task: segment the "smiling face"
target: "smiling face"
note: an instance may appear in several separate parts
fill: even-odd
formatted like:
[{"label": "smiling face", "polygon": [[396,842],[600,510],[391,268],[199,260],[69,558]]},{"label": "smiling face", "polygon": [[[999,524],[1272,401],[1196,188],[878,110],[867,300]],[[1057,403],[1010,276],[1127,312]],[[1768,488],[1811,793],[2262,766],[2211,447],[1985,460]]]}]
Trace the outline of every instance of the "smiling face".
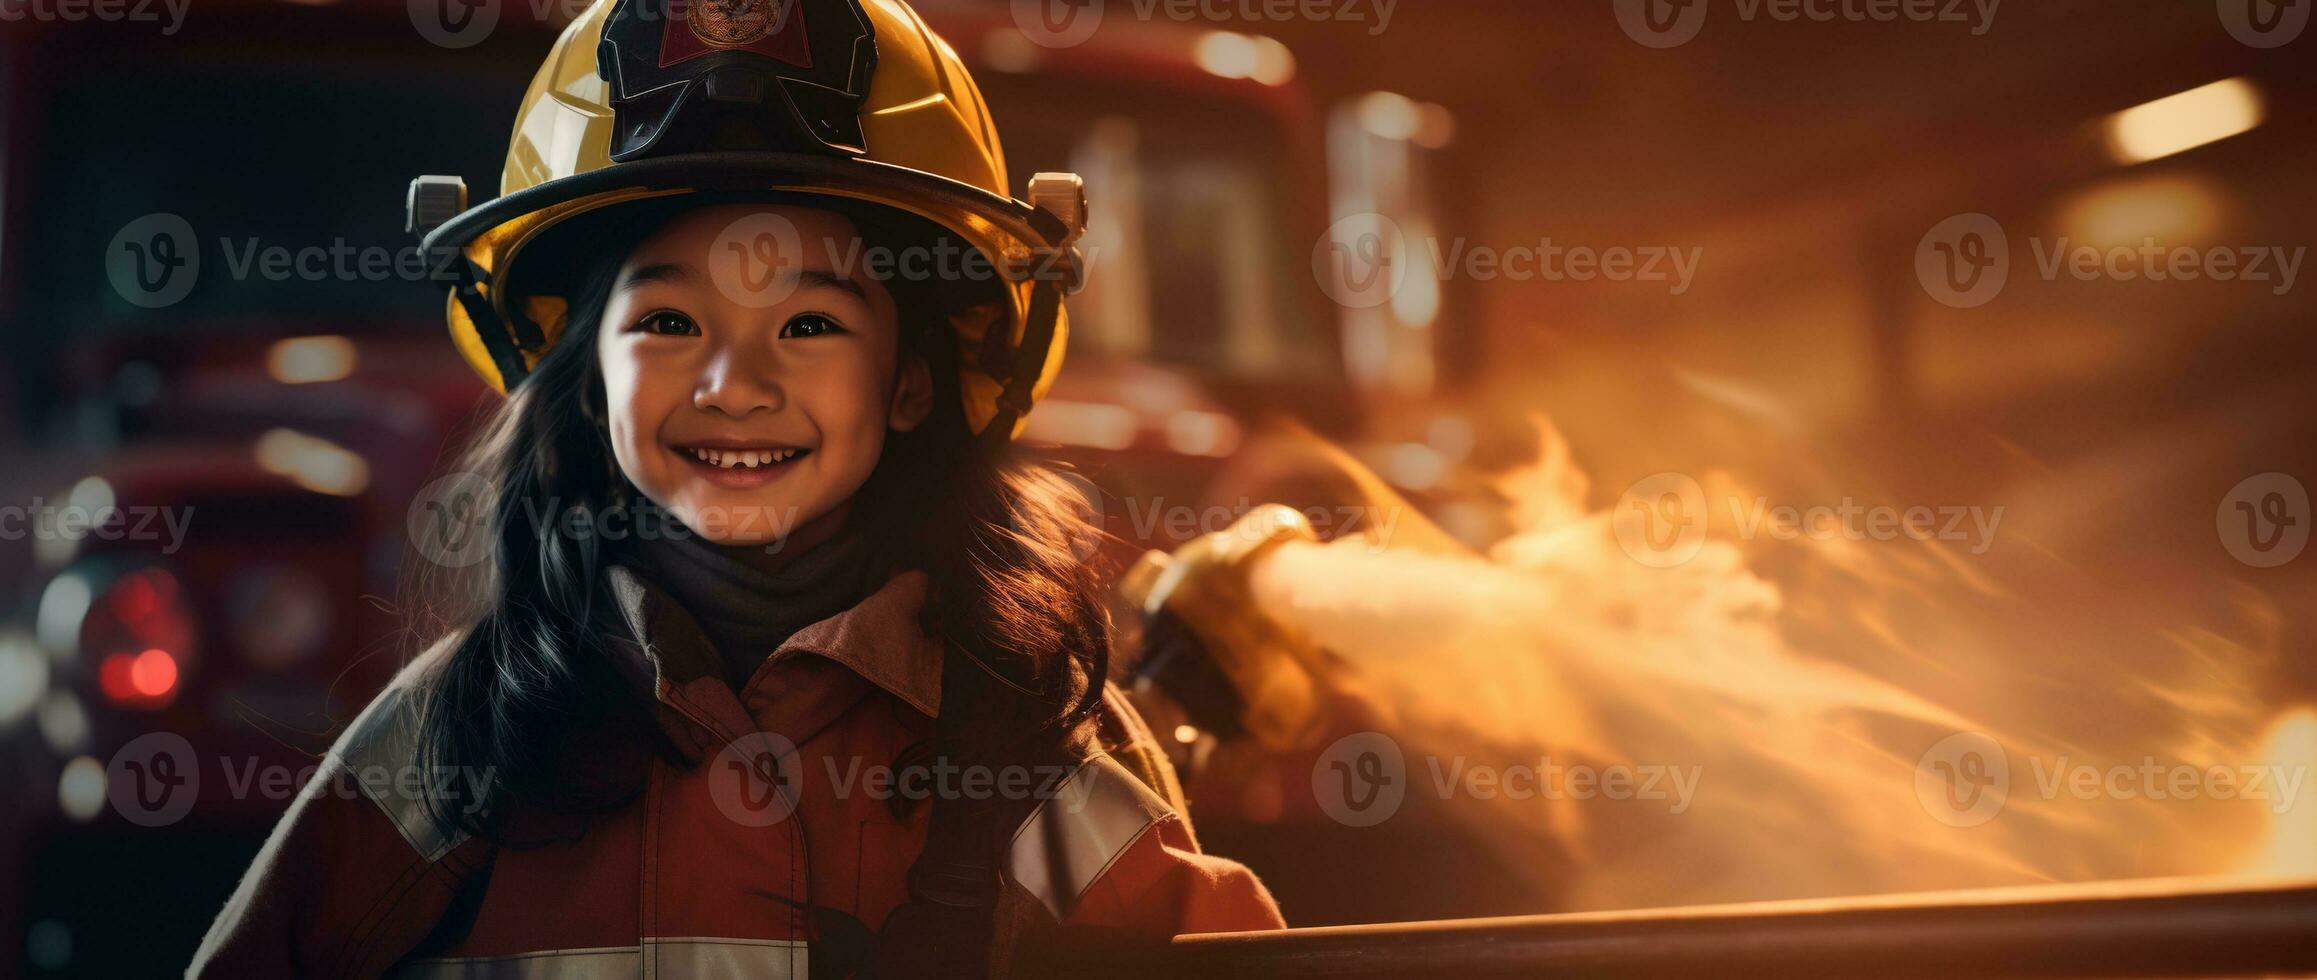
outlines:
[{"label": "smiling face", "polygon": [[923,422],[932,405],[930,374],[921,358],[901,359],[898,313],[893,297],[874,279],[840,277],[832,259],[857,253],[853,223],[835,213],[797,206],[729,205],[688,211],[636,246],[616,275],[597,337],[611,442],[620,469],[641,492],[710,542],[733,545],[773,543],[804,527],[833,524],[876,466],[889,429],[907,431]]}]

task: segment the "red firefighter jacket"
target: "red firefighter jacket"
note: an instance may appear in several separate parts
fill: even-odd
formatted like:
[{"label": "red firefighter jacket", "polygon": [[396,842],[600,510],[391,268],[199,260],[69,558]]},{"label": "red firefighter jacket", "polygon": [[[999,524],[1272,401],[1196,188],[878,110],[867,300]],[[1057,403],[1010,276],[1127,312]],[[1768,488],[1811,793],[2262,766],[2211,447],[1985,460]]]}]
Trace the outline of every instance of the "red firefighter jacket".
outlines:
[{"label": "red firefighter jacket", "polygon": [[[918,626],[928,580],[906,571],[851,610],[798,631],[736,692],[709,643],[676,602],[624,568],[611,568],[609,585],[631,636],[606,637],[614,658],[657,698],[652,711],[681,758],[652,761],[637,799],[541,846],[505,847],[437,830],[424,816],[431,779],[415,771],[416,687],[445,648],[416,659],[350,726],[278,825],[197,952],[190,976],[609,977],[805,977],[815,957],[848,959],[907,896],[907,874],[924,842],[930,806],[897,807],[893,762],[931,739],[940,705],[943,647]],[[1001,976],[1041,938],[1095,930],[1161,939],[1178,933],[1282,928],[1271,895],[1245,866],[1199,852],[1172,773],[1139,715],[1110,689],[1094,743],[1051,772],[984,774],[979,792],[1036,793],[1004,851],[992,969]],[[977,792],[972,774],[953,774],[952,792]]]}]

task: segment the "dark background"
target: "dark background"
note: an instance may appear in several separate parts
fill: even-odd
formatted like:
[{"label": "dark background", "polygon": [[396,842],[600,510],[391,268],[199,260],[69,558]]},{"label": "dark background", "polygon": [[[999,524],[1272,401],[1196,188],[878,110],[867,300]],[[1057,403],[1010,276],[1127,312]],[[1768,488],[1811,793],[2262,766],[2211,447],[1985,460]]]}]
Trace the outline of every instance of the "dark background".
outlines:
[{"label": "dark background", "polygon": [[[1781,497],[2012,506],[2014,535],[1976,567],[2034,613],[1997,639],[2020,658],[2104,656],[2065,639],[2097,625],[2145,637],[2220,634],[2263,655],[2243,687],[2200,692],[2283,710],[2314,691],[2311,559],[2259,570],[2232,559],[2214,515],[2233,485],[2262,472],[2317,479],[2317,343],[2308,284],[2041,280],[2028,243],[2103,227],[2201,248],[2311,244],[2314,36],[2264,51],[2233,39],[2211,2],[2012,1],[1980,36],[1963,24],[1747,21],[1718,1],[1698,39],[1663,51],[1634,43],[1606,1],[1442,0],[1400,3],[1389,23],[1139,20],[1118,0],[1088,44],[1052,50],[1024,42],[1004,2],[919,4],[974,67],[1004,131],[1017,184],[1039,169],[1088,171],[1112,279],[1073,302],[1080,329],[1067,376],[1033,433],[1124,499],[1231,502],[1259,480],[1266,426],[1293,418],[1373,467],[1462,539],[1485,546],[1513,522],[1488,476],[1533,457],[1539,416],[1559,427],[1604,509],[1633,481],[1658,471],[1733,472]],[[141,732],[177,731],[208,757],[301,764],[364,702],[401,650],[393,597],[405,552],[406,508],[484,397],[444,342],[439,289],[402,280],[237,281],[217,241],[403,249],[403,187],[418,173],[463,175],[479,200],[492,194],[519,96],[562,22],[509,3],[487,39],[461,51],[430,44],[402,3],[194,1],[186,24],[0,21],[0,502],[58,501],[93,478],[119,503],[193,508],[192,533],[176,555],[147,545],[0,540],[0,610],[9,629],[0,732],[11,791],[0,809],[0,918],[10,971],[42,976],[166,972],[183,962],[281,806],[210,792],[175,825],[149,829],[65,803],[76,758],[100,764]],[[1204,843],[1262,871],[1295,925],[1551,911],[1583,904],[1536,880],[1584,876],[1578,859],[1508,874],[1487,835],[1421,815],[1369,833],[1339,827],[1296,799],[1311,759],[1225,747],[1184,761]],[[1330,303],[1311,260],[1334,218],[1369,210],[1485,246],[1666,244],[1703,249],[1699,278],[1679,296],[1656,283],[1439,279],[1436,305],[1382,315]],[[148,566],[167,569],[189,640],[165,705],[108,701],[88,625],[76,651],[47,644],[38,620],[57,577],[79,574],[99,589]],[[2100,141],[2107,115],[2232,77],[2257,88],[2266,118],[2250,132],[2148,163],[2118,160]],[[1969,211],[1992,215],[2011,233],[2011,285],[1989,306],[1951,310],[1917,283],[1914,254],[1927,230]],[[156,311],[127,303],[105,274],[108,243],[133,220],[179,214],[202,240],[204,272],[186,300]],[[252,441],[282,428],[319,437],[363,459],[361,480],[323,492],[267,465]],[[1220,77],[1199,53],[1215,30],[1276,38],[1294,67],[1278,84]],[[290,385],[264,367],[277,340],[348,337],[361,357],[344,380]],[[285,621],[315,623],[303,647],[253,658],[244,648]],[[1090,165],[1124,153],[1139,179],[1131,210]],[[1167,436],[1175,418],[1231,419],[1223,446]],[[1388,139],[1398,109],[1425,121],[1420,135]],[[1817,600],[1869,602],[1836,583]]]}]

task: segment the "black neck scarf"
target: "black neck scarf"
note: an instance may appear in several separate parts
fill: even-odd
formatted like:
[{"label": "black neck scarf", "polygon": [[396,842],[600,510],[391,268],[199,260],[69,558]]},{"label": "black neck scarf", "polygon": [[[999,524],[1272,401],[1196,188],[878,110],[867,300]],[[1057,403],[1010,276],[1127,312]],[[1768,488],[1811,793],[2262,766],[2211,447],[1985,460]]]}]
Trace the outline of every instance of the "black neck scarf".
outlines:
[{"label": "black neck scarf", "polygon": [[668,594],[691,615],[716,650],[735,689],[741,688],[777,647],[802,628],[849,610],[885,584],[894,570],[878,535],[862,531],[856,518],[827,539],[769,570],[752,561],[778,545],[727,546],[711,543],[671,518],[661,522],[657,533],[637,535],[625,548],[625,564]]}]

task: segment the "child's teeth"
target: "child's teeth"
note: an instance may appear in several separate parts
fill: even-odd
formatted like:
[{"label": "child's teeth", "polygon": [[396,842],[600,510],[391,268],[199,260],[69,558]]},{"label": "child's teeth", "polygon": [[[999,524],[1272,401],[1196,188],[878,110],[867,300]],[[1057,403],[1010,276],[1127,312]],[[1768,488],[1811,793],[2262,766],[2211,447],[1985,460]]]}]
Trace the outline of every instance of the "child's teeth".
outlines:
[{"label": "child's teeth", "polygon": [[693,452],[697,459],[710,465],[728,469],[738,467],[754,468],[792,460],[800,455],[804,450],[795,448],[759,451],[730,451],[695,448]]}]

